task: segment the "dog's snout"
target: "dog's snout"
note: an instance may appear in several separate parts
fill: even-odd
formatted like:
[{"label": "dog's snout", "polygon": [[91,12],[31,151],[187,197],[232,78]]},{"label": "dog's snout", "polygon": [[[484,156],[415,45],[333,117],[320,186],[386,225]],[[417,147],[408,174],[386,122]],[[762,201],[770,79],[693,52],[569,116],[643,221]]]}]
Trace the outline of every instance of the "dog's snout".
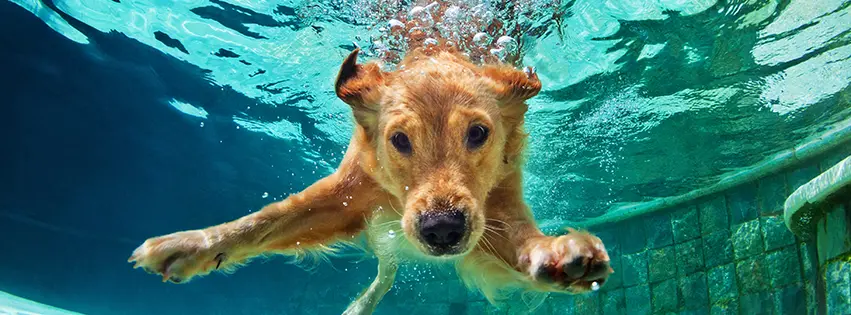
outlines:
[{"label": "dog's snout", "polygon": [[466,219],[464,215],[461,211],[454,210],[452,211],[425,214],[420,217],[420,235],[423,241],[437,250],[443,252],[447,251],[454,246],[458,245],[466,234]]}]

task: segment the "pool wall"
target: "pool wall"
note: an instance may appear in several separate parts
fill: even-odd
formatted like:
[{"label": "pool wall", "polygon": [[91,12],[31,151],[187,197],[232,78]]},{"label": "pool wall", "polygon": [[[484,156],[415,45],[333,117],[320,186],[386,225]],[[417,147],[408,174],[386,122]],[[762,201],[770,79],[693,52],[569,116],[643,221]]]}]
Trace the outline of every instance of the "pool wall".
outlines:
[{"label": "pool wall", "polygon": [[[795,164],[774,170],[748,182],[668,208],[662,208],[613,223],[601,222],[587,228],[601,237],[607,245],[615,272],[600,292],[580,295],[551,294],[532,314],[649,314],[653,313],[712,314],[851,314],[851,290],[847,263],[833,261],[820,267],[815,241],[802,241],[789,231],[783,220],[784,201],[796,189],[851,153],[851,146],[845,141]],[[518,295],[501,308],[490,306],[481,295],[467,292],[452,271],[438,271],[423,265],[402,267],[396,284],[379,306],[378,314],[527,314],[528,308]],[[330,314],[340,310],[340,304],[327,305],[328,301],[346,301],[354,298],[354,291],[365,288],[374,273],[374,264],[362,264],[352,276],[363,280],[361,288],[329,288],[326,281],[314,281],[306,286],[303,311]]]},{"label": "pool wall", "polygon": [[[577,314],[624,314],[628,304],[630,313],[696,312],[718,314],[816,314],[851,312],[851,291],[848,286],[848,272],[843,276],[837,271],[828,271],[827,280],[845,282],[828,286],[827,296],[834,297],[825,301],[824,267],[820,272],[815,243],[801,241],[786,228],[782,214],[784,201],[793,191],[851,153],[851,146],[846,143],[792,166],[765,173],[763,177],[732,188],[687,202],[675,207],[662,209],[612,224],[602,223],[589,228],[603,238],[610,252],[616,272],[600,294],[572,297]],[[553,304],[554,314],[564,314],[571,305]]]}]

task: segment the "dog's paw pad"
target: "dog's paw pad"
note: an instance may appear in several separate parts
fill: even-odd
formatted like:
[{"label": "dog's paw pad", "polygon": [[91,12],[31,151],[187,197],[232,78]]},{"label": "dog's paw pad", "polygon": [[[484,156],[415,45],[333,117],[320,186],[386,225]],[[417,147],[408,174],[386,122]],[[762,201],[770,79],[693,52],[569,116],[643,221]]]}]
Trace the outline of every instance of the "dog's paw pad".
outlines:
[{"label": "dog's paw pad", "polygon": [[574,232],[560,237],[543,239],[532,244],[528,251],[521,259],[527,265],[529,275],[535,280],[553,284],[562,289],[575,292],[584,292],[598,289],[602,286],[613,271],[609,264],[609,257],[600,239],[590,234],[583,232]]},{"label": "dog's paw pad", "polygon": [[206,274],[221,267],[227,256],[222,253],[211,255],[204,234],[200,231],[188,231],[175,233],[146,240],[142,245],[135,249],[128,261],[134,263],[134,268],[140,268],[149,273],[162,276],[163,282],[169,281],[175,283],[185,283],[193,277]]}]

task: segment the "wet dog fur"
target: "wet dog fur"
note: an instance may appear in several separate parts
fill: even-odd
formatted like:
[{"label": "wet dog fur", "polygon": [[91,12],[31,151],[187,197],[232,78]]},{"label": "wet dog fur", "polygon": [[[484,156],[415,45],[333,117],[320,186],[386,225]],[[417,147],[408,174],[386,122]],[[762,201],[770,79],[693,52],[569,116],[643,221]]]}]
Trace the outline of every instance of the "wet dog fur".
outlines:
[{"label": "wet dog fur", "polygon": [[336,94],[352,108],[356,127],[343,160],[335,172],[294,195],[234,221],[202,229],[178,232],[148,239],[134,251],[129,261],[166,281],[182,283],[215,271],[229,271],[257,256],[271,254],[298,254],[321,251],[363,236],[367,248],[379,258],[379,271],[375,280],[343,314],[370,314],[392,285],[398,264],[408,260],[426,260],[454,264],[461,279],[471,290],[478,290],[494,304],[510,289],[540,292],[582,293],[604,283],[611,272],[608,255],[600,239],[586,232],[572,230],[561,237],[542,234],[522,196],[522,167],[527,134],[524,130],[525,101],[538,93],[542,85],[534,71],[500,64],[475,65],[451,49],[416,49],[408,53],[397,71],[384,72],[378,63],[357,64],[358,49],[343,60],[335,85]]}]

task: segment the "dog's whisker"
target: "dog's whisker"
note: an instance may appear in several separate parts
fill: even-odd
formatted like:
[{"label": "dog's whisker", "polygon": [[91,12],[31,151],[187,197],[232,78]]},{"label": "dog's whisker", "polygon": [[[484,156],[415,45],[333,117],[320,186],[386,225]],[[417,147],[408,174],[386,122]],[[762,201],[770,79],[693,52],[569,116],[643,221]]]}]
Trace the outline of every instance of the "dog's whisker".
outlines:
[{"label": "dog's whisker", "polygon": [[500,255],[498,254],[496,249],[495,247],[485,235],[482,239],[485,246],[490,255],[498,259],[503,263],[507,265],[509,265],[507,261]]},{"label": "dog's whisker", "polygon": [[506,228],[511,228],[511,225],[508,223],[502,220],[492,218],[488,218],[487,217],[486,222],[493,222],[501,224]]},{"label": "dog's whisker", "polygon": [[392,202],[388,203],[388,204],[393,211],[401,217],[402,216],[404,215],[394,207]]},{"label": "dog's whisker", "polygon": [[504,236],[506,235],[502,235],[501,231],[493,230],[487,228],[486,227],[485,232],[489,232],[495,234],[500,237],[504,238],[507,242],[508,238]]},{"label": "dog's whisker", "polygon": [[487,229],[489,229],[495,231],[504,231],[508,230],[505,228],[501,228],[486,224],[485,227]]},{"label": "dog's whisker", "polygon": [[507,237],[497,231],[491,230],[486,229],[485,232],[489,232],[494,234],[506,240],[506,241],[510,241]]},{"label": "dog's whisker", "polygon": [[401,221],[400,219],[398,220],[392,220],[376,224],[374,226],[385,227],[389,225],[401,225]]}]

